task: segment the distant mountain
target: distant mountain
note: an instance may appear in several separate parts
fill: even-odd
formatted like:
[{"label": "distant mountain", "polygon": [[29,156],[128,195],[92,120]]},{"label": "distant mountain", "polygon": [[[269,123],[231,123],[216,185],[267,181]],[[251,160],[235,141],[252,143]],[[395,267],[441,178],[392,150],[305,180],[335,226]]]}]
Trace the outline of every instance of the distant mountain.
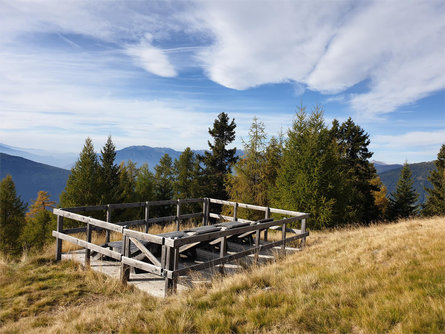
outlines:
[{"label": "distant mountain", "polygon": [[31,203],[31,201],[36,199],[39,190],[47,191],[50,195],[52,200],[58,202],[61,193],[65,187],[70,171],[29,160],[21,157],[0,153],[0,178],[3,179],[8,173],[12,176],[18,194],[24,202]]},{"label": "distant mountain", "polygon": [[164,154],[169,154],[173,161],[178,158],[182,152],[169,148],[163,148],[144,146],[132,146],[116,151],[116,163],[119,164],[123,161],[126,163],[129,159],[133,162],[137,163],[137,167],[141,167],[145,163],[147,163],[150,169],[153,170],[155,166],[159,163],[159,161]]},{"label": "distant mountain", "polygon": [[400,168],[404,165],[398,164],[387,164],[383,162],[377,161],[371,161],[374,165],[378,174],[380,174],[387,171],[392,170],[399,168]]},{"label": "distant mountain", "polygon": [[[414,187],[419,195],[418,203],[424,203],[425,201],[426,192],[424,191],[424,187],[431,187],[430,183],[428,182],[427,177],[432,170],[435,169],[434,161],[429,162],[425,162],[419,163],[409,164],[414,182]],[[402,166],[395,168],[379,173],[378,173],[383,183],[387,188],[388,195],[396,190],[397,181],[398,181],[402,167]]]},{"label": "distant mountain", "polygon": [[3,153],[14,156],[18,156],[26,159],[45,164],[62,168],[69,168],[73,165],[76,160],[78,155],[74,153],[57,153],[39,149],[25,148],[20,148],[7,145],[0,143],[0,153]]}]

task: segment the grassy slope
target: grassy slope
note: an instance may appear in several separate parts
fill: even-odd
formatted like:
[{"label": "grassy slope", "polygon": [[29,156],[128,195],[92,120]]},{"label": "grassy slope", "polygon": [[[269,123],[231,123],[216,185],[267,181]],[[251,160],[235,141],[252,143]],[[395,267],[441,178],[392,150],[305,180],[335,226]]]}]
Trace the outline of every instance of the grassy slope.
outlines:
[{"label": "grassy slope", "polygon": [[88,271],[84,272],[78,265],[71,263],[55,264],[45,256],[27,260],[17,265],[1,264],[0,295],[0,319],[3,332],[136,332],[307,332],[350,332],[354,333],[411,332],[445,332],[445,218],[433,218],[372,227],[313,233],[308,240],[308,247],[303,251],[267,265],[217,281],[210,287],[200,287],[181,295],[159,300],[131,288],[123,288],[119,283]]}]

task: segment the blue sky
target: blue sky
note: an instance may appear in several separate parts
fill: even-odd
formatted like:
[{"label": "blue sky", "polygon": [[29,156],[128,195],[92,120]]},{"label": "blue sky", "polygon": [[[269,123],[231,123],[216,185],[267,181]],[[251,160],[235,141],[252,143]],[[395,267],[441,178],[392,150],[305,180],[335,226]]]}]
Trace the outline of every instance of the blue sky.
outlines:
[{"label": "blue sky", "polygon": [[390,163],[415,162],[435,159],[441,144],[445,143],[445,1],[342,1],[229,1],[0,1],[0,142],[12,146],[37,148],[55,151],[79,152],[87,136],[92,138],[98,151],[110,134],[118,148],[134,145],[162,146],[182,150],[188,146],[197,149],[207,148],[208,130],[219,112],[227,112],[237,122],[237,146],[242,147],[241,139],[246,137],[254,116],[264,122],[269,136],[290,127],[297,107],[302,103],[310,110],[316,103],[324,106],[326,122],[351,118],[370,134],[373,159]]}]

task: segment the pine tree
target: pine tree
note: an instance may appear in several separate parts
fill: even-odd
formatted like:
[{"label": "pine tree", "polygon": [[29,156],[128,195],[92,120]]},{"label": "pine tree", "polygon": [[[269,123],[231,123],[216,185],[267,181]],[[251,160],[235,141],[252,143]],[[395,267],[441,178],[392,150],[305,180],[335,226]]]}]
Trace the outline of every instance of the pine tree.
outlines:
[{"label": "pine tree", "polygon": [[428,179],[432,186],[432,188],[425,187],[425,191],[427,192],[427,198],[423,208],[422,214],[427,216],[438,215],[445,215],[445,144],[443,144],[437,156],[437,160],[435,161],[435,165],[436,169],[430,172]]},{"label": "pine tree", "polygon": [[51,231],[55,229],[56,225],[55,219],[48,209],[53,207],[56,203],[50,200],[49,194],[45,191],[39,191],[37,198],[30,207],[30,211],[26,215],[26,222],[21,239],[24,247],[28,249],[31,248],[42,249],[44,245],[53,239],[51,233]]},{"label": "pine tree", "polygon": [[[172,161],[171,157],[166,153],[160,160],[158,165],[156,165],[155,170],[155,200],[168,200],[173,199],[174,195],[173,182],[173,170]],[[160,216],[168,216],[172,214],[173,210],[171,206],[157,206],[154,211]]]},{"label": "pine tree", "polygon": [[128,203],[136,201],[136,181],[138,173],[138,170],[135,163],[130,160],[128,160],[126,165],[123,161],[119,166],[120,174],[120,187],[119,185],[120,191],[120,202],[124,202]]},{"label": "pine tree", "polygon": [[331,136],[323,121],[323,110],[317,105],[310,115],[306,114],[304,107],[300,107],[292,126],[288,133],[288,137],[285,143],[281,167],[278,174],[275,189],[273,193],[274,197],[273,202],[275,206],[291,210],[307,212],[311,214],[311,227],[316,228],[328,227],[342,221],[343,212],[335,200],[341,196],[341,186],[343,179],[337,145],[332,141]]},{"label": "pine tree", "polygon": [[196,158],[192,150],[188,146],[180,156],[179,159],[175,159],[174,166],[174,173],[175,177],[174,186],[175,197],[184,199],[185,198],[192,198],[193,196],[192,192],[193,190],[192,182],[193,184],[194,172]]},{"label": "pine tree", "polygon": [[120,170],[119,166],[115,162],[116,154],[116,150],[115,146],[112,141],[111,136],[109,136],[106,143],[102,149],[100,159],[101,163],[100,168],[100,187],[101,197],[100,204],[110,204],[119,202],[121,198],[120,187],[119,188],[120,180]]},{"label": "pine tree", "polygon": [[418,205],[416,204],[418,197],[418,195],[413,187],[412,173],[407,162],[406,161],[400,173],[395,192],[390,194],[389,200],[388,213],[388,218],[392,220],[402,218],[407,218],[411,216],[416,215],[418,210]]},{"label": "pine tree", "polygon": [[71,170],[71,174],[68,178],[65,189],[61,195],[60,204],[63,207],[86,206],[95,205],[99,204],[101,200],[100,185],[99,179],[100,175],[100,168],[96,154],[93,145],[91,138],[87,138],[85,144],[75,165]]},{"label": "pine tree", "polygon": [[136,201],[152,201],[154,198],[154,184],[155,182],[153,173],[149,170],[148,166],[145,162],[139,169],[137,175],[135,187],[136,197]]},{"label": "pine tree", "polygon": [[15,255],[19,255],[22,249],[20,242],[20,236],[25,223],[25,214],[26,206],[17,195],[15,185],[12,179],[11,175],[7,175],[0,183],[0,251],[6,254]]},{"label": "pine tree", "polygon": [[371,181],[376,175],[375,167],[369,161],[373,154],[367,149],[370,143],[369,136],[362,128],[354,123],[350,117],[348,120],[339,125],[337,120],[334,120],[330,132],[334,140],[337,142],[341,156],[341,162],[343,166],[343,171],[347,174],[344,193],[345,197],[337,199],[343,203],[343,206],[347,207],[345,218],[347,222],[355,222],[370,223],[378,218],[379,212],[374,200],[373,191],[378,191],[378,188],[373,185]]},{"label": "pine tree", "polygon": [[208,143],[210,150],[205,152],[204,156],[200,158],[205,166],[204,169],[207,197],[211,197],[221,199],[227,199],[228,197],[225,187],[225,179],[231,172],[231,168],[237,159],[235,156],[236,152],[236,148],[231,149],[227,149],[227,146],[235,140],[235,131],[236,125],[233,118],[229,124],[229,117],[226,113],[222,112],[214,122],[212,129],[209,129],[209,133],[213,138],[213,145],[209,140]]}]

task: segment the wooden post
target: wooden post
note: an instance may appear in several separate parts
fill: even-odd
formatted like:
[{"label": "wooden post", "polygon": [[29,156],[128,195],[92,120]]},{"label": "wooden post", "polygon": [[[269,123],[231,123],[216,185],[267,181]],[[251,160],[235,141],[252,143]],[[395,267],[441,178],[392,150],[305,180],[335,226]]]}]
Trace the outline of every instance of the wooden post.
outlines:
[{"label": "wooden post", "polygon": [[145,217],[144,217],[146,225],[145,226],[145,233],[148,233],[149,225],[148,221],[149,219],[149,212],[150,206],[148,201],[146,201],[145,206]]},{"label": "wooden post", "polygon": [[[267,207],[266,211],[265,212],[265,219],[269,219],[270,217],[270,207]],[[267,241],[268,239],[268,229],[269,228],[265,229],[264,234],[264,240]]]},{"label": "wooden post", "polygon": [[[108,223],[111,223],[111,212],[112,210],[109,204],[107,206],[107,216],[106,218]],[[110,230],[106,230],[106,237],[105,242],[107,245],[110,241]]]},{"label": "wooden post", "polygon": [[285,244],[286,240],[286,224],[283,224],[282,227],[282,243],[283,241],[281,248],[281,250],[284,252],[285,251],[286,243]]},{"label": "wooden post", "polygon": [[[56,261],[60,261],[61,260],[62,250],[62,239],[57,238],[56,241]],[[57,216],[57,232],[62,233],[63,231],[63,217],[58,215]]]},{"label": "wooden post", "polygon": [[[220,249],[220,256],[221,258],[225,256],[226,256],[227,252],[227,240],[225,236],[221,238]],[[224,275],[224,264],[221,264],[219,268],[220,273],[223,275]]]},{"label": "wooden post", "polygon": [[203,214],[202,219],[202,224],[205,226],[206,209],[206,198],[204,198],[202,203],[203,207],[202,214]]},{"label": "wooden post", "polygon": [[[125,284],[128,282],[130,275],[130,266],[125,264],[121,263],[120,275],[122,283]],[[122,255],[126,257],[130,257],[130,239],[125,235],[123,235],[122,244]]]},{"label": "wooden post", "polygon": [[260,230],[257,230],[256,233],[255,245],[256,249],[254,258],[255,264],[258,262],[259,257],[260,241]]},{"label": "wooden post", "polygon": [[[177,270],[178,266],[179,258],[179,248],[175,248],[166,246],[165,262],[165,268],[170,271],[172,271]],[[166,277],[165,280],[165,288],[164,286],[166,296],[176,292],[177,288],[177,277],[173,276],[172,280]]]},{"label": "wooden post", "polygon": [[209,198],[204,198],[203,207],[203,225],[206,226],[208,225],[209,219],[209,206],[210,202]]},{"label": "wooden post", "polygon": [[238,202],[235,202],[234,207],[234,214],[233,212],[234,221],[237,221],[238,219],[237,213],[238,209]]},{"label": "wooden post", "polygon": [[178,199],[177,202],[176,219],[176,230],[179,231],[179,227],[180,223],[179,219],[180,213],[180,199]]},{"label": "wooden post", "polygon": [[[306,231],[306,218],[301,220],[301,233],[305,233]],[[306,241],[306,237],[303,237],[301,241],[301,247],[304,248],[305,246]]]},{"label": "wooden post", "polygon": [[[86,233],[86,241],[90,243],[91,243],[92,231],[92,226],[88,223],[87,222]],[[90,261],[91,253],[90,249],[86,248],[85,251],[85,268],[89,267],[90,265]]]}]

